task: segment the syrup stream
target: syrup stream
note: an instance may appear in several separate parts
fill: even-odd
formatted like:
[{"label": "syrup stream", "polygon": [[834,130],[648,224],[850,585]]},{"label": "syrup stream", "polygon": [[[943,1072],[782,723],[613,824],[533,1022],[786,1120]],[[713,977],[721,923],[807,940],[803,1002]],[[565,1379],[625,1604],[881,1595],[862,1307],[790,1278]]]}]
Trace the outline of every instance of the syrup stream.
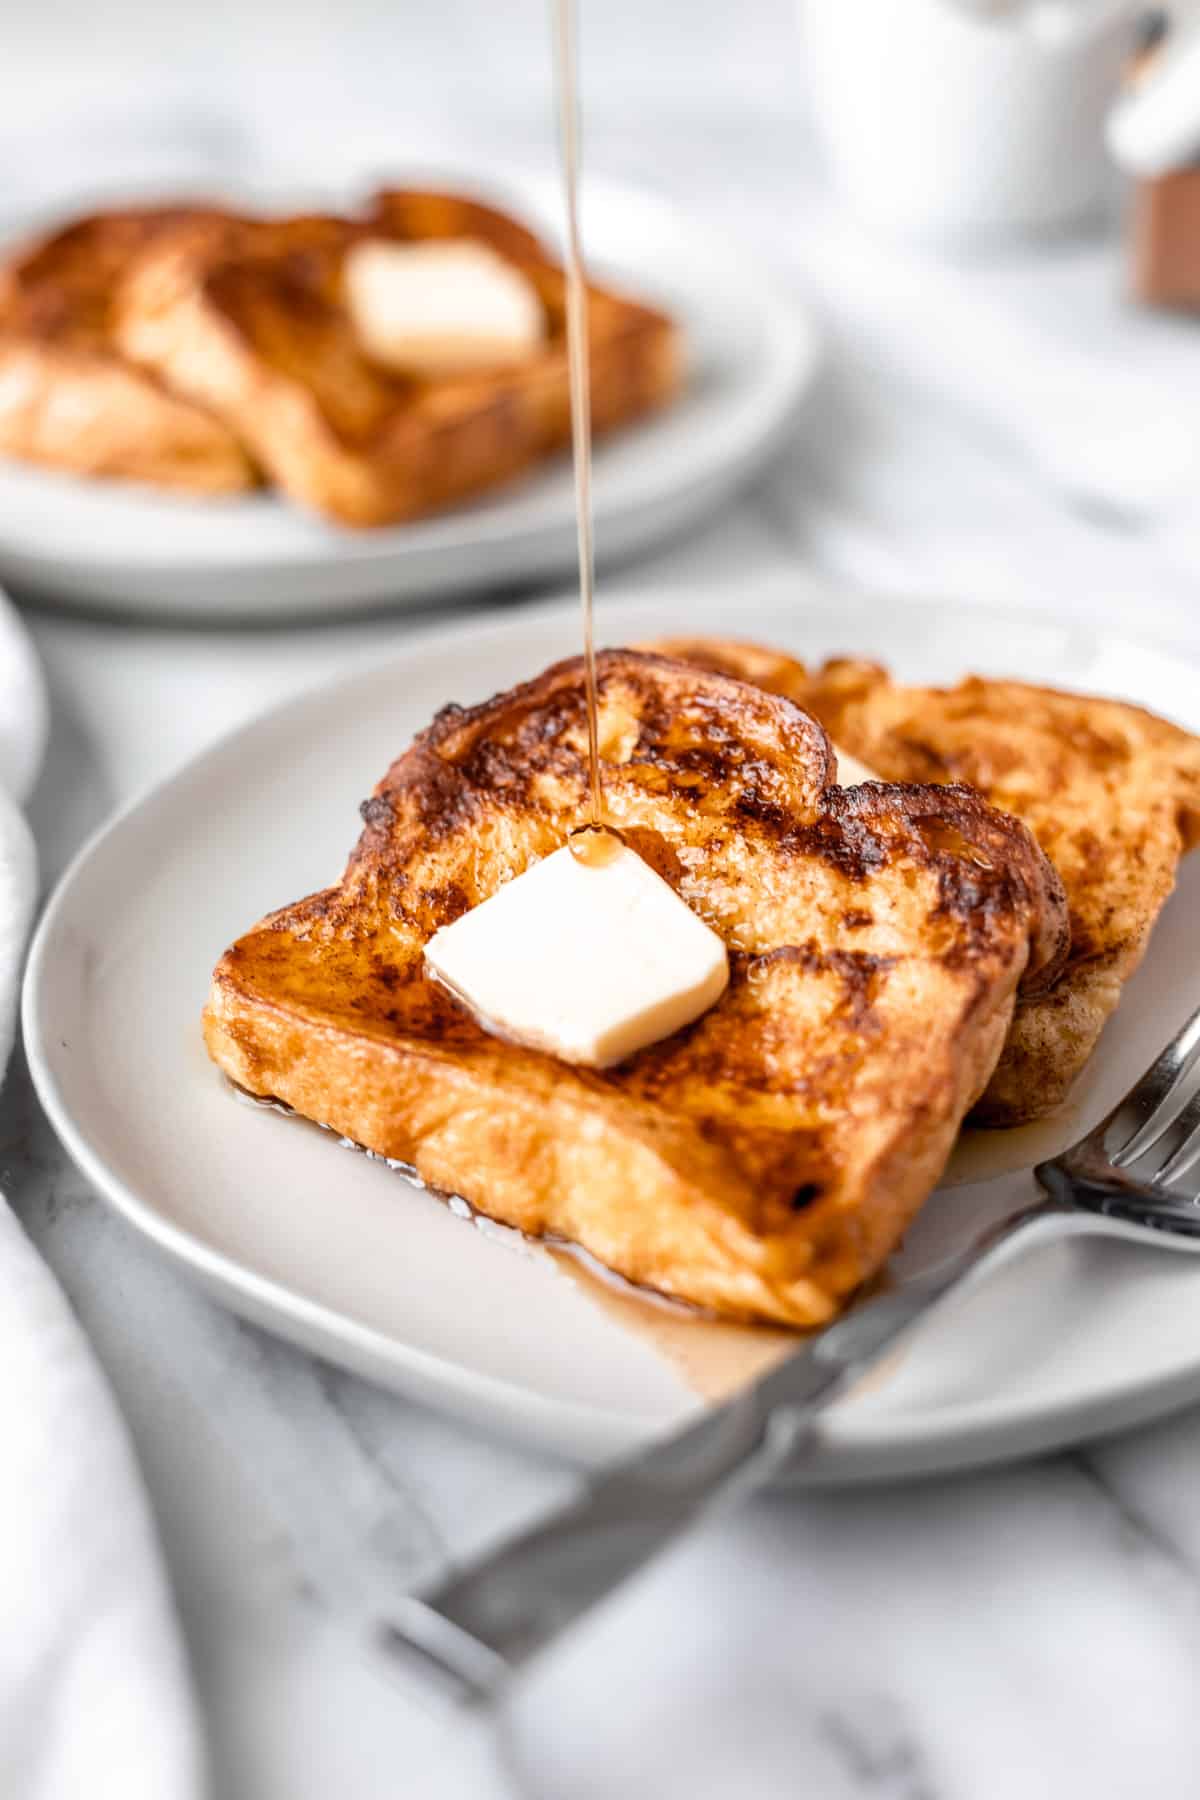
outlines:
[{"label": "syrup stream", "polygon": [[578,128],[576,18],[575,0],[553,0],[554,27],[553,35],[566,223],[566,323],[578,546],[583,627],[589,763],[589,823],[593,830],[604,830],[598,735],[598,706],[593,617],[594,562],[591,493],[591,417],[588,342],[588,303],[578,220],[579,133]]},{"label": "syrup stream", "polygon": [[[587,820],[568,835],[573,854],[588,867],[603,867],[617,855],[624,840],[619,832],[604,822],[598,734],[598,703],[593,624],[594,559],[591,502],[591,423],[587,296],[578,222],[578,158],[577,71],[575,0],[552,0],[554,52],[566,214],[566,321],[588,730],[589,808]],[[631,1286],[574,1245],[551,1239],[536,1240],[492,1223],[460,1197],[441,1195],[453,1212],[501,1235],[542,1250],[568,1279],[621,1326],[636,1333],[674,1365],[688,1387],[708,1399],[725,1399],[792,1352],[797,1341],[795,1332],[732,1324]],[[252,1094],[229,1082],[238,1099],[299,1118],[286,1103]],[[419,1188],[427,1186],[411,1165],[366,1151]],[[452,987],[426,967],[426,974],[461,1000]],[[364,1147],[341,1135],[341,1145],[360,1152]],[[501,1036],[488,1021],[479,1020],[486,1030]]]}]

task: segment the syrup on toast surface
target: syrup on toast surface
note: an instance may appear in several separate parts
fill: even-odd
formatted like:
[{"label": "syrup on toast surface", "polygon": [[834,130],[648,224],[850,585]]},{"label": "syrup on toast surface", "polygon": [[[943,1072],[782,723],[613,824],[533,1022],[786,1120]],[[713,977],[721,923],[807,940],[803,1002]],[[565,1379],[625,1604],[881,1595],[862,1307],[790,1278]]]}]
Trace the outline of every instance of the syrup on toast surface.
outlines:
[{"label": "syrup on toast surface", "polygon": [[832,750],[821,726],[781,696],[665,658],[616,649],[599,656],[599,719],[606,817],[726,942],[732,969],[727,993],[696,1023],[601,1074],[495,1039],[423,972],[429,936],[561,844],[585,811],[588,775],[582,663],[566,662],[470,711],[448,706],[392,766],[363,807],[364,831],[339,884],[270,915],[230,947],[215,970],[204,1026],[210,1055],[244,1089],[274,1097],[385,1156],[413,1163],[426,1182],[527,1233],[571,1239],[627,1279],[733,1317],[817,1326],[882,1264],[942,1170],[963,1115],[987,1083],[1009,1027],[1018,986],[1032,993],[1053,980],[1066,945],[1066,909],[1058,879],[1026,829],[963,787],[834,787]]},{"label": "syrup on toast surface", "polygon": [[819,718],[835,742],[889,781],[964,782],[979,790],[992,804],[1024,821],[1060,874],[1070,905],[1071,943],[1068,959],[1052,988],[1019,1001],[1007,1045],[974,1115],[979,1122],[1007,1126],[1042,1117],[1061,1104],[1093,1050],[1148,942],[1155,922],[1172,889],[1179,857],[1200,842],[1200,739],[1140,707],[1003,680],[968,678],[950,689],[901,685],[874,663],[838,658],[814,669],[766,647],[719,639],[672,640],[656,647],[786,695]]},{"label": "syrup on toast surface", "polygon": [[125,359],[114,340],[113,301],[129,263],[155,242],[198,218],[215,216],[205,210],[173,207],[92,215],[21,249],[0,267],[0,453],[87,475],[126,478],[202,492],[235,492],[256,484],[254,466],[234,433],[198,404],[168,390],[156,376]]},{"label": "syrup on toast surface", "polygon": [[[395,189],[379,194],[362,220],[243,221],[240,232],[181,231],[136,258],[119,296],[117,336],[126,355],[226,422],[279,487],[302,504],[351,526],[372,526],[417,517],[509,479],[568,441],[570,428],[562,272],[532,234],[502,213],[456,196]],[[547,324],[546,346],[526,363],[465,375],[421,380],[374,364],[358,339],[345,300],[343,270],[350,244],[367,239],[479,238],[516,265],[539,293]],[[593,425],[600,433],[668,402],[681,384],[681,345],[676,327],[664,314],[594,286],[589,291]]]}]

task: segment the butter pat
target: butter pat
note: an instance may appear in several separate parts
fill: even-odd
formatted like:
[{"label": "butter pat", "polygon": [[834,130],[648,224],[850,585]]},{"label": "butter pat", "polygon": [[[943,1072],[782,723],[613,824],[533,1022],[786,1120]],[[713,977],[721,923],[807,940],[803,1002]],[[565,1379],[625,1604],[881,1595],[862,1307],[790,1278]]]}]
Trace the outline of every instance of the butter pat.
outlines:
[{"label": "butter pat", "polygon": [[835,743],[834,748],[837,765],[837,780],[839,785],[844,787],[882,779],[878,774],[860,761],[841,749]]},{"label": "butter pat", "polygon": [[426,964],[495,1034],[581,1065],[604,1069],[691,1023],[716,1002],[729,983],[725,944],[640,857],[619,844],[602,864],[586,865],[566,846],[540,861],[449,926],[441,928],[425,947]]},{"label": "butter pat", "polygon": [[545,319],[538,293],[521,271],[484,243],[469,239],[427,240],[411,243],[369,238],[351,249],[345,263],[345,294],[355,330],[369,357],[390,369],[422,376],[444,376],[519,362],[536,353],[545,336]]}]

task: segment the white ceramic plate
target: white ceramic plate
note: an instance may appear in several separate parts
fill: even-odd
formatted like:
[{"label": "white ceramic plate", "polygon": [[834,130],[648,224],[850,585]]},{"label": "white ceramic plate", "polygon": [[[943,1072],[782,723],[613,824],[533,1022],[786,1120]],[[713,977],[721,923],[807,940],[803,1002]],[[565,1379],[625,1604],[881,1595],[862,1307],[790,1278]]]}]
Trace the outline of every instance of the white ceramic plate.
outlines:
[{"label": "white ceramic plate", "polygon": [[[174,497],[131,485],[89,481],[0,461],[0,579],[98,609],[161,616],[288,617],[412,603],[450,589],[495,588],[569,570],[576,550],[570,461],[561,457],[529,478],[431,520],[366,533],[338,529],[267,494],[223,500]],[[684,323],[691,376],[681,400],[661,415],[629,428],[598,445],[594,463],[594,506],[599,554],[613,563],[701,518],[749,477],[769,454],[810,385],[817,367],[817,337],[808,316],[721,238],[657,199],[613,183],[585,185],[582,216],[593,271],[663,305]],[[527,179],[487,194],[556,240],[561,197],[555,182]]]},{"label": "white ceramic plate", "polygon": [[[500,624],[415,640],[392,661],[283,706],[212,749],[117,819],[82,853],[50,904],[31,956],[23,1013],[31,1066],[45,1107],[79,1166],[129,1219],[234,1308],[319,1353],[441,1407],[581,1458],[614,1452],[681,1419],[699,1403],[693,1373],[771,1341],[674,1316],[573,1276],[541,1250],[458,1218],[440,1201],[304,1123],[238,1101],[205,1059],[197,1026],[210,968],[224,945],[265,911],[334,879],[358,830],[356,805],[410,734],[444,701],[472,702],[578,647],[575,609],[535,610]],[[1200,1266],[1192,1259],[1107,1244],[1041,1251],[1005,1268],[970,1299],[930,1323],[896,1369],[832,1414],[813,1479],[881,1478],[1011,1456],[1133,1421],[1200,1394]],[[717,603],[685,595],[604,607],[600,638],[612,644],[670,628],[734,629],[811,654],[848,650],[879,655],[908,677],[948,678],[968,668],[1130,695],[1200,727],[1199,673],[1148,651],[1019,615],[847,599]],[[1066,1120],[1010,1134],[976,1134],[952,1174],[1028,1166],[1102,1114],[1200,997],[1200,856],[1186,875]],[[984,1187],[948,1186],[931,1201],[905,1255],[917,1261],[1032,1185],[1029,1175],[1001,1174]]]}]

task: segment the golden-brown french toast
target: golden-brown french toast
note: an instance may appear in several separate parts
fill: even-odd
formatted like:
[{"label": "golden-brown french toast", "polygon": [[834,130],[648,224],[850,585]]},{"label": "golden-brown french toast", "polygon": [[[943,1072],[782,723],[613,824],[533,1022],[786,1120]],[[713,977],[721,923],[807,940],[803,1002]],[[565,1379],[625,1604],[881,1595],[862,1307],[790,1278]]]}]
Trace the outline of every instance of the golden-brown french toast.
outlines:
[{"label": "golden-brown french toast", "polygon": [[440,191],[388,188],[375,193],[366,211],[367,233],[410,242],[472,238],[486,242],[509,259],[522,264],[546,263],[552,261],[545,246],[533,232],[504,212],[467,197]]},{"label": "golden-brown french toast", "polygon": [[599,656],[599,727],[606,815],[626,840],[726,941],[732,976],[723,997],[694,1024],[601,1073],[496,1039],[423,971],[429,937],[561,844],[585,812],[588,780],[582,662],[566,662],[470,711],[447,706],[390,769],[362,808],[365,828],[340,883],[271,915],[229,948],[215,970],[204,1026],[209,1053],[232,1079],[417,1170],[426,1182],[527,1233],[571,1239],[629,1280],[734,1317],[817,1326],[881,1265],[940,1174],[963,1115],[988,1081],[1007,1032],[1018,987],[1033,993],[1053,980],[1066,945],[1066,906],[1055,874],[1025,828],[964,787],[833,786],[831,747],[821,726],[785,698],[661,657],[614,649]]},{"label": "golden-brown french toast", "polygon": [[[362,221],[285,220],[247,228],[233,240],[201,230],[162,241],[136,260],[121,291],[117,336],[125,353],[226,422],[281,488],[298,501],[347,525],[372,526],[423,515],[513,476],[569,439],[569,412],[562,274],[535,238],[505,215],[452,195],[396,191],[380,194]],[[406,241],[433,238],[481,239],[529,278],[541,300],[547,332],[545,346],[522,363],[433,379],[400,374],[374,362],[354,328],[345,290],[344,267],[351,245],[378,238]],[[590,338],[594,427],[600,432],[666,403],[680,385],[681,359],[677,329],[663,314],[594,286],[590,291]]]},{"label": "golden-brown french toast", "polygon": [[124,359],[113,340],[112,304],[116,288],[132,258],[186,223],[216,216],[207,209],[151,208],[90,216],[19,250],[0,266],[0,453],[89,475],[121,477],[203,492],[230,492],[252,486],[256,478],[250,459],[229,429],[196,403],[169,392],[155,376]]},{"label": "golden-brown french toast", "polygon": [[821,720],[835,742],[890,781],[965,782],[1027,824],[1062,878],[1070,906],[1071,948],[1065,967],[1049,991],[1020,1000],[1005,1050],[974,1116],[981,1122],[1007,1126],[1041,1117],[1058,1107],[1091,1054],[1149,940],[1155,921],[1173,886],[1180,855],[1200,842],[1200,739],[1140,707],[1003,680],[968,679],[945,689],[898,685],[876,664],[839,658],[811,670],[782,652],[726,640],[670,640],[657,647],[791,697]]}]

